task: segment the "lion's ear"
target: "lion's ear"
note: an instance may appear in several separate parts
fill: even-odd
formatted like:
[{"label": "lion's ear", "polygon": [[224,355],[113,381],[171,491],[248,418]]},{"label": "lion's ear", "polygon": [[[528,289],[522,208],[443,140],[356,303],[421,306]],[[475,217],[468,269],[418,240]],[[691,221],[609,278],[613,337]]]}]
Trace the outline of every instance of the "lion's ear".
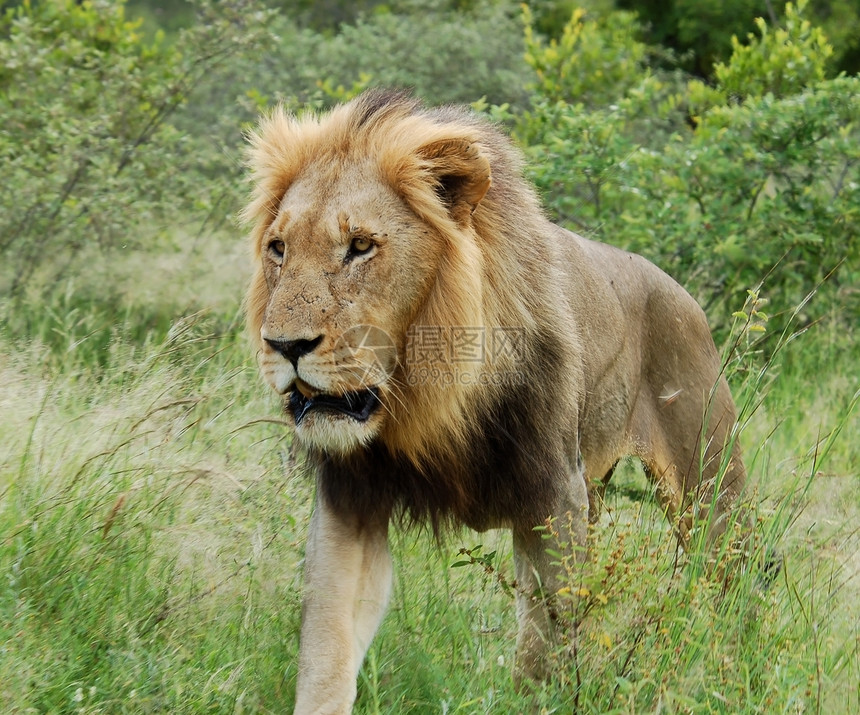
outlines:
[{"label": "lion's ear", "polygon": [[436,141],[423,146],[419,151],[421,158],[427,161],[434,179],[436,193],[448,209],[452,218],[461,226],[466,226],[472,214],[486,194],[491,184],[491,171],[489,161],[474,142],[456,138]]}]

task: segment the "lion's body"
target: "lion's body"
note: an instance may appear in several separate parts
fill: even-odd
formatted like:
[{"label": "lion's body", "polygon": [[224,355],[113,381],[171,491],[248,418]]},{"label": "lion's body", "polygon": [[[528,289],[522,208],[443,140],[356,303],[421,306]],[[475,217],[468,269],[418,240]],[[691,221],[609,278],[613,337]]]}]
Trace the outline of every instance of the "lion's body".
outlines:
[{"label": "lion's body", "polygon": [[[732,432],[735,411],[703,312],[679,285],[643,258],[577,236],[547,222],[530,187],[521,179],[518,153],[494,127],[458,109],[427,110],[402,94],[373,91],[319,119],[299,121],[278,113],[262,123],[250,154],[257,192],[245,215],[255,223],[252,239],[259,267],[247,296],[248,318],[266,379],[280,393],[317,470],[319,492],[310,534],[296,712],[348,712],[355,694],[354,676],[384,610],[390,584],[386,526],[398,514],[439,527],[451,521],[480,529],[503,526],[513,529],[518,580],[524,592],[539,585],[551,595],[555,578],[533,526],[570,512],[571,537],[583,543],[587,519],[596,515],[602,485],[621,456],[640,456],[684,542],[697,506],[714,504],[711,539],[724,529],[723,518],[744,482],[744,468]],[[545,608],[520,596],[518,658],[522,672],[539,678],[551,629]],[[356,326],[373,325],[390,337],[397,358],[379,370],[372,351],[360,344],[344,346],[343,335]],[[721,460],[725,471],[714,499],[714,483]]]}]

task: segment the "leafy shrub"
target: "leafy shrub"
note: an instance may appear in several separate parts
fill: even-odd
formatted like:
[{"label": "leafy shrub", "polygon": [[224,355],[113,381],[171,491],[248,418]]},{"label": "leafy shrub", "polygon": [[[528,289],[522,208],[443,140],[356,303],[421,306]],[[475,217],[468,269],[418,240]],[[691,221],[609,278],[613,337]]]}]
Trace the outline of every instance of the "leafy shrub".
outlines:
[{"label": "leafy shrub", "polygon": [[463,13],[435,9],[435,3],[420,2],[410,14],[379,13],[359,20],[355,25],[343,27],[341,33],[320,49],[319,64],[325,76],[350,85],[362,72],[371,76],[374,84],[409,86],[433,103],[470,102],[484,95],[494,102],[507,101],[521,93],[526,70],[521,64],[522,42],[515,15],[505,3],[478,2],[470,11]]},{"label": "leafy shrub", "polygon": [[[686,138],[677,137],[657,152],[638,151],[630,169],[638,174],[639,203],[635,219],[648,225],[649,242],[654,241],[671,271],[693,278],[710,301],[718,301],[726,310],[743,291],[767,277],[765,291],[782,309],[790,309],[844,260],[843,280],[857,277],[860,181],[856,124],[860,116],[860,80],[842,77],[780,100],[770,95],[750,98],[741,105],[715,107],[704,114],[695,132]],[[846,292],[831,292],[848,316],[858,314],[857,296]],[[648,250],[641,241],[636,247]]]},{"label": "leafy shrub", "polygon": [[522,63],[522,37],[513,3],[478,0],[461,12],[428,0],[398,3],[391,9],[382,7],[372,14],[360,16],[354,24],[343,25],[337,35],[328,36],[298,28],[289,17],[281,17],[271,28],[281,39],[266,55],[261,65],[249,68],[254,85],[263,95],[313,99],[312,90],[324,82],[330,88],[375,85],[409,87],[431,103],[469,103],[483,96],[493,103],[525,100],[524,86],[529,70]]},{"label": "leafy shrub", "polygon": [[[529,95],[524,87],[530,71],[522,61],[522,33],[514,3],[485,1],[436,3],[429,0],[402,0],[378,6],[372,13],[359,16],[354,23],[341,25],[338,33],[323,32],[302,25],[302,21],[288,14],[273,15],[267,24],[268,39],[261,53],[237,55],[217,76],[203,78],[195,90],[197,101],[177,118],[177,124],[185,133],[198,134],[204,129],[211,142],[233,159],[234,168],[240,165],[241,128],[255,121],[258,114],[279,102],[292,111],[320,110],[351,97],[367,86],[393,86],[409,88],[432,104],[470,103],[484,96],[492,103],[526,104]],[[230,198],[241,184],[231,172],[232,194],[224,187]]]},{"label": "leafy shrub", "polygon": [[[665,47],[675,53],[685,67],[701,77],[712,77],[715,64],[727,61],[732,53],[731,36],[746,37],[756,17],[765,16],[773,27],[778,24],[777,12],[781,4],[766,0],[617,0],[617,7],[638,12],[641,23],[645,29],[648,42]],[[806,13],[815,25],[821,27],[834,47],[831,63],[831,72],[856,73],[860,67],[860,5],[854,0],[812,0]]]},{"label": "leafy shrub", "polygon": [[[534,176],[554,217],[581,232],[647,255],[687,286],[723,319],[742,303],[747,290],[767,278],[763,291],[777,310],[790,310],[837,268],[822,298],[804,316],[810,319],[832,309],[849,322],[860,316],[860,301],[855,287],[860,273],[860,192],[860,80],[856,76],[822,80],[827,45],[821,33],[800,19],[792,5],[787,7],[787,30],[774,33],[762,29],[763,40],[748,47],[737,44],[731,60],[717,74],[727,82],[712,88],[694,80],[679,88],[674,82],[641,72],[638,83],[608,106],[570,105],[556,99],[555,88],[539,84],[532,110],[514,117],[517,135],[528,142]],[[792,63],[800,69],[797,76],[789,78]],[[697,114],[687,122],[684,107]]]},{"label": "leafy shrub", "polygon": [[537,73],[534,87],[542,98],[552,101],[580,102],[586,105],[595,105],[610,102],[638,83],[646,73],[647,46],[637,39],[639,26],[633,13],[616,12],[591,20],[584,9],[576,8],[563,28],[561,37],[546,42],[534,32],[532,14],[528,5],[523,5],[523,21],[525,25],[526,62]]},{"label": "leafy shrub", "polygon": [[151,42],[141,37],[137,23],[126,20],[123,2],[54,0],[34,4],[28,0],[6,13],[0,24],[0,155],[5,175],[0,194],[0,254],[4,263],[0,281],[3,292],[20,293],[34,274],[44,267],[55,281],[86,248],[127,248],[151,239],[159,222],[181,210],[205,210],[212,204],[215,185],[200,180],[200,171],[215,163],[223,171],[223,159],[178,130],[172,120],[203,76],[212,74],[229,57],[254,45],[267,15],[255,0],[235,0],[217,4],[201,3],[201,20],[170,45],[158,34]]},{"label": "leafy shrub", "polygon": [[748,34],[748,45],[742,45],[736,36],[732,37],[732,55],[729,64],[718,63],[715,67],[715,76],[722,90],[729,95],[739,97],[763,95],[769,93],[782,97],[799,91],[825,79],[825,63],[834,51],[828,43],[823,31],[801,17],[808,0],[798,0],[797,8],[789,2],[785,9],[785,27],[769,30],[766,21],[760,17],[755,21],[760,37]]}]

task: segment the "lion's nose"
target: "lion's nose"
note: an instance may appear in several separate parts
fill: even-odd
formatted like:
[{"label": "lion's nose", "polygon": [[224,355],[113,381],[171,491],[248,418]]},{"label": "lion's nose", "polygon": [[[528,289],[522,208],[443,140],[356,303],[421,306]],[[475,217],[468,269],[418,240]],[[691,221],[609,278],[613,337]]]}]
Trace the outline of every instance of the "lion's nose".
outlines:
[{"label": "lion's nose", "polygon": [[299,358],[311,352],[321,343],[323,336],[320,335],[313,339],[309,340],[305,339],[293,340],[270,339],[266,338],[265,341],[269,346],[280,354],[291,363],[296,369]]}]

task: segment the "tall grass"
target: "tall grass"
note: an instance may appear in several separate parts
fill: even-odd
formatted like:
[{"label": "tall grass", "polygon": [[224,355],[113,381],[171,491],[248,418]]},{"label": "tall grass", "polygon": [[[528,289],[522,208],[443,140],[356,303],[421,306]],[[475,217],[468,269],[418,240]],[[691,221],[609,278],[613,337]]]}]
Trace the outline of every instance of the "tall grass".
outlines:
[{"label": "tall grass", "polygon": [[265,692],[256,679],[271,664],[270,691],[280,687],[283,656],[265,658],[267,652],[291,642],[294,628],[283,620],[298,618],[292,594],[299,556],[297,526],[307,511],[308,495],[289,475],[292,462],[282,427],[250,417],[274,412],[264,402],[242,340],[234,334],[214,335],[205,319],[193,318],[177,322],[166,334],[134,345],[118,335],[108,344],[108,356],[90,354],[86,335],[54,354],[41,346],[5,353],[0,368],[3,391],[0,431],[5,437],[0,457],[0,558],[5,578],[0,596],[0,628],[5,645],[0,658],[0,711],[196,712],[247,699],[256,704]]},{"label": "tall grass", "polygon": [[[189,318],[169,319],[197,285],[165,286],[153,304],[118,292],[117,303],[84,301],[78,290],[66,291],[38,311],[5,313],[0,355],[0,711],[12,713],[269,713],[289,711],[292,704],[300,611],[301,561],[312,488],[240,334],[236,300],[222,297],[224,309],[210,315],[194,314],[194,302],[184,303]],[[820,327],[787,344],[772,362],[746,351],[734,385],[744,408],[743,442],[752,482],[746,501],[756,527],[751,549],[778,548],[784,565],[768,588],[754,558],[727,584],[708,575],[698,554],[680,554],[641,470],[627,463],[606,492],[607,512],[591,532],[588,564],[572,572],[562,596],[566,616],[577,631],[576,650],[560,653],[553,681],[515,691],[511,675],[516,624],[510,593],[502,584],[512,573],[509,537],[503,532],[453,534],[440,550],[421,532],[395,535],[396,582],[392,606],[361,672],[357,713],[856,712],[860,707],[860,623],[856,605],[860,600],[860,450],[857,443],[857,349],[850,337]],[[451,568],[463,546],[479,557],[475,567]],[[238,297],[237,283],[222,289]]]}]

